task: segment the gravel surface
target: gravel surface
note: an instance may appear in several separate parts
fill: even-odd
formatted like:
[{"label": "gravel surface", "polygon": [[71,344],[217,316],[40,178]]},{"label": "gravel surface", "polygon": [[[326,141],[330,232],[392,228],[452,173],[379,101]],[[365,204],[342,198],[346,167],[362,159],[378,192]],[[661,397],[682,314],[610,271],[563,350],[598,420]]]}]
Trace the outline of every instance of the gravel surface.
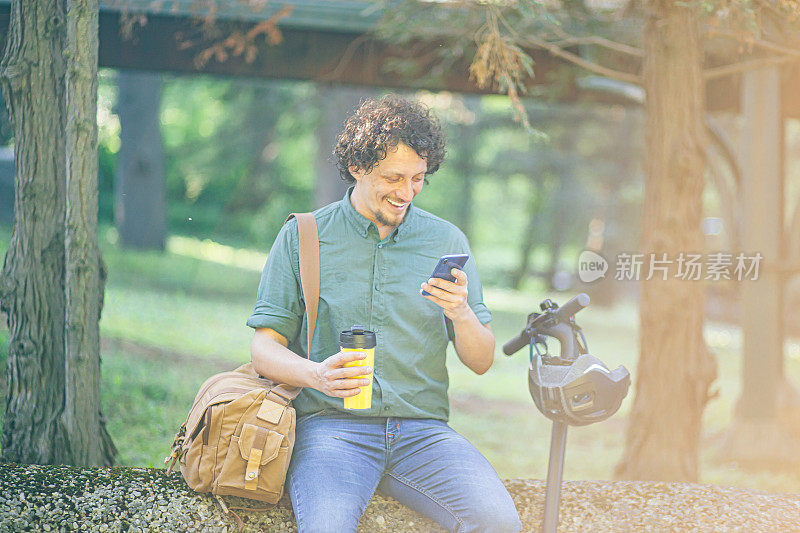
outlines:
[{"label": "gravel surface", "polygon": [[[631,481],[627,482],[592,481],[564,481],[562,490],[559,531],[570,532],[598,531],[651,532],[695,531],[712,532],[800,532],[800,494],[770,494],[735,488],[699,484]],[[530,531],[536,531],[537,525],[541,523],[545,496],[545,485],[543,481],[521,480],[507,480],[505,484],[513,496],[523,522]]]},{"label": "gravel surface", "polygon": [[[191,492],[177,472],[168,477],[162,469],[128,468],[100,468],[90,469],[60,466],[0,464],[0,533],[27,531],[160,532],[164,531],[233,532],[237,530],[234,522],[223,514],[212,496]],[[732,531],[755,532],[800,531],[800,495],[759,493],[740,489],[693,484],[646,482],[569,481],[563,483],[559,531]],[[391,499],[375,496],[360,523],[359,532],[442,531],[434,523]],[[544,481],[507,479],[506,485],[513,497],[527,531],[537,531],[541,523],[544,498]],[[290,503],[286,497],[267,511],[237,511],[245,523],[245,531],[297,531]],[[267,507],[259,502],[227,497],[228,504],[234,506]]]}]

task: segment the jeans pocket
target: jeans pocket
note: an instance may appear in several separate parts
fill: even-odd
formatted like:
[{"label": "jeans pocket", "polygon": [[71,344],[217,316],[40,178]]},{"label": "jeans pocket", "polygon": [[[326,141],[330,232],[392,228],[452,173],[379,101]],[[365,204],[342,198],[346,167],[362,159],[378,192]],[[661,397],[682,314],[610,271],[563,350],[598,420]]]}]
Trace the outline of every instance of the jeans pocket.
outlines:
[{"label": "jeans pocket", "polygon": [[310,413],[297,417],[297,424],[300,424],[312,419],[328,414],[331,414],[331,412],[326,410],[323,410],[311,413]]}]

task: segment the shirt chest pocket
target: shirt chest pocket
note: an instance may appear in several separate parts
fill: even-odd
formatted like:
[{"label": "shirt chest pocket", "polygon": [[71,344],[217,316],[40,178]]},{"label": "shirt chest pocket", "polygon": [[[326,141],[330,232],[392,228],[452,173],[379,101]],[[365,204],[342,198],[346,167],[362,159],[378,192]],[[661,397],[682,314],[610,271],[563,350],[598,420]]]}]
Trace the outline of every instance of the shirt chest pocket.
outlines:
[{"label": "shirt chest pocket", "polygon": [[326,243],[320,243],[320,297],[334,304],[344,301],[363,300],[369,292],[372,275],[373,258],[364,250],[357,247],[349,248],[339,243],[330,244]]},{"label": "shirt chest pocket", "polygon": [[387,274],[387,294],[396,310],[407,316],[407,320],[415,322],[441,321],[442,309],[437,305],[420,294],[421,284],[429,279],[438,261],[438,256],[427,256],[418,255],[405,258],[401,265],[392,265]]}]

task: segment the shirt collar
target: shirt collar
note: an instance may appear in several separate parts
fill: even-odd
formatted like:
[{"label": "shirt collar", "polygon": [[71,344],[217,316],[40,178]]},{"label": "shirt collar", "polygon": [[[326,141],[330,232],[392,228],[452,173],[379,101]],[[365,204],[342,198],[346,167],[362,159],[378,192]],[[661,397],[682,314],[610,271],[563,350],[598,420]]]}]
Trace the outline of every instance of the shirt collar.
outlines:
[{"label": "shirt collar", "polygon": [[369,225],[373,223],[357,211],[352,204],[350,198],[351,194],[354,189],[354,186],[350,186],[345,193],[344,197],[342,200],[342,207],[347,219],[353,226],[359,235],[366,238],[368,234]]},{"label": "shirt collar", "polygon": [[[367,237],[370,225],[374,225],[372,222],[357,211],[352,204],[350,197],[354,187],[352,184],[347,190],[342,201],[342,206],[346,217],[356,230],[358,234],[365,238]],[[407,209],[406,215],[403,222],[391,232],[389,238],[394,242],[407,233],[415,217],[415,208],[411,202]]]},{"label": "shirt collar", "polygon": [[397,241],[399,237],[405,237],[414,223],[416,216],[416,209],[412,202],[408,205],[406,214],[402,223],[395,229],[391,235],[393,242]]}]

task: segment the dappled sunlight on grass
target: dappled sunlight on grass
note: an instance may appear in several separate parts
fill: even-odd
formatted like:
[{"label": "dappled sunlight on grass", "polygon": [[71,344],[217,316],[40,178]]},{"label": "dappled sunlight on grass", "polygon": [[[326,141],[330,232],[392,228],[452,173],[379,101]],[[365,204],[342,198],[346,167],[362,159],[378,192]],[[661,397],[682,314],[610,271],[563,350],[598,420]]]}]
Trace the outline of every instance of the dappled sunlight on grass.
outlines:
[{"label": "dappled sunlight on grass", "polygon": [[177,293],[170,294],[141,288],[109,287],[106,292],[106,303],[100,325],[102,336],[129,340],[164,350],[206,358],[229,360],[233,364],[246,362],[250,359],[249,348],[253,330],[244,324],[252,311],[252,302],[245,299],[213,299]]},{"label": "dappled sunlight on grass", "polygon": [[167,239],[166,248],[170,253],[236,267],[247,270],[261,272],[264,266],[266,256],[265,252],[248,249],[235,248],[218,243],[208,239],[201,240],[193,238],[180,236],[171,236]]},{"label": "dappled sunlight on grass", "polygon": [[[203,241],[182,237],[170,236],[166,252],[154,251],[128,250],[120,247],[116,241],[116,231],[111,228],[100,232],[104,236],[100,243],[103,257],[108,269],[108,287],[120,286],[156,290],[166,293],[175,292],[213,297],[255,298],[261,270],[266,257],[266,252],[262,253],[259,261],[262,265],[253,269],[255,252],[246,250],[234,253],[228,257],[238,261],[242,257],[247,257],[246,267],[228,264],[205,257]],[[177,239],[185,253],[171,252],[169,243]],[[186,252],[194,247],[193,253]],[[212,245],[210,249],[219,250]]]}]

